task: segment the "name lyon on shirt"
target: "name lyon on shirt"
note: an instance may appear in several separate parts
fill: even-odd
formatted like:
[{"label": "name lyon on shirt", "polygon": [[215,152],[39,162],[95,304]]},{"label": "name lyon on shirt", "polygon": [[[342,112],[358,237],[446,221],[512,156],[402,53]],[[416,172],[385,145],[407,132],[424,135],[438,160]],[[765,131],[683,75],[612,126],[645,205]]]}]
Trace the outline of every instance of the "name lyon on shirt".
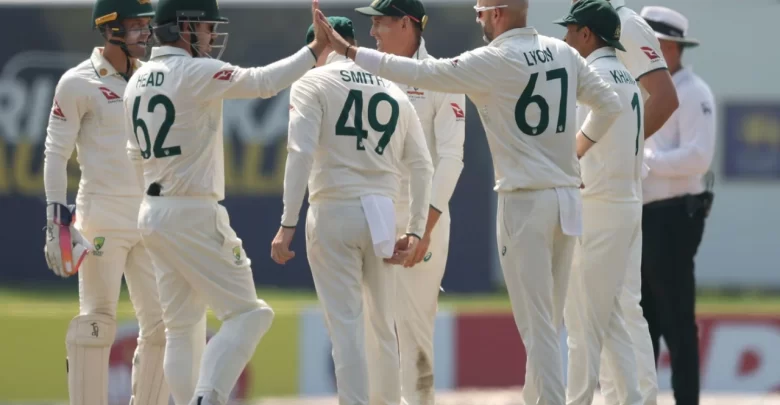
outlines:
[{"label": "name lyon on shirt", "polygon": [[554,61],[553,54],[549,48],[545,48],[544,50],[535,50],[528,52],[523,52],[525,58],[528,66],[535,66],[535,65],[549,62]]}]

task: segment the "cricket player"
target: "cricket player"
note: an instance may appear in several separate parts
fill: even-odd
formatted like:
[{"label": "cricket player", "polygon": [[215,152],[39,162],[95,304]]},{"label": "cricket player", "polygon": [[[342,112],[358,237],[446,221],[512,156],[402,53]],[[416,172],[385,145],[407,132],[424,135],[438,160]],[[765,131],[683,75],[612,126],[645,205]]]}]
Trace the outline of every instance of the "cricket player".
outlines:
[{"label": "cricket player", "polygon": [[[435,167],[427,225],[414,261],[417,265],[411,269],[407,268],[398,270],[396,327],[398,332],[401,358],[403,397],[411,405],[434,404],[434,329],[438,296],[447,261],[450,227],[449,203],[463,168],[463,148],[465,136],[465,95],[436,92],[400,84],[413,104],[424,129],[427,144]],[[360,14],[370,16],[372,23],[370,34],[376,39],[378,51],[421,60],[432,58],[428,53],[422,35],[428,20],[424,5],[418,0],[383,0],[355,10]],[[400,197],[396,204],[398,234],[403,234],[409,217],[408,175],[404,178]]]},{"label": "cricket player", "polygon": [[[143,191],[135,171],[124,151],[127,138],[122,101],[128,79],[141,65],[139,58],[145,57],[147,42],[151,35],[150,23],[154,10],[150,1],[97,0],[93,6],[92,24],[105,40],[104,46],[94,48],[90,58],[64,73],[56,88],[45,143],[44,180],[47,205],[47,237],[45,250],[49,266],[58,276],[67,277],[79,273],[79,313],[69,324],[66,337],[68,385],[70,403],[81,405],[108,405],[109,354],[117,331],[116,314],[123,273],[140,328],[132,369],[131,405],[167,405],[170,394],[162,372],[166,339],[154,272],[136,224]],[[81,172],[75,212],[67,206],[67,162],[70,157],[76,146]],[[205,323],[198,332],[205,343]]]},{"label": "cricket player", "polygon": [[[228,212],[219,203],[224,197],[224,161],[222,123],[222,99],[272,97],[312,68],[325,43],[316,40],[290,57],[265,67],[243,68],[210,57],[212,50],[222,52],[227,34],[218,32],[219,26],[229,22],[221,14],[216,0],[159,0],[157,7],[154,32],[162,46],[153,49],[150,60],[131,77],[124,97],[125,121],[129,128],[128,156],[142,168],[145,194],[137,220],[156,271],[167,336],[165,371],[176,405],[225,405],[238,378],[273,319],[273,311],[265,302],[257,298],[249,260],[239,238],[230,226]],[[197,343],[192,339],[208,305],[223,324],[204,350],[202,361],[196,361]]]},{"label": "cricket player", "polygon": [[[569,359],[568,364],[567,405],[591,405],[598,380],[603,346],[608,360],[618,372],[615,379],[620,404],[641,405],[641,401],[635,356],[618,301],[629,264],[629,256],[639,241],[642,214],[641,183],[644,138],[643,125],[643,100],[637,82],[617,57],[617,53],[626,51],[620,41],[621,33],[620,19],[614,8],[605,0],[581,0],[573,4],[568,15],[554,23],[567,27],[565,41],[579,52],[593,69],[616,91],[624,107],[620,115],[606,135],[580,160],[583,182],[583,233],[576,247],[564,315],[568,336]],[[577,122],[582,122],[589,111],[588,106],[579,106]]]},{"label": "cricket player", "polygon": [[[404,266],[411,266],[425,228],[430,202],[433,166],[422,126],[406,93],[394,83],[367,72],[350,60],[328,49],[320,56],[317,66],[292,86],[288,140],[288,156],[285,173],[284,210],[280,229],[272,244],[272,258],[282,265],[295,255],[289,251],[308,181],[310,207],[306,219],[306,240],[308,257],[317,293],[322,304],[332,343],[339,404],[397,405],[402,401],[398,342],[395,330],[396,272],[404,270],[389,263],[403,259]],[[394,201],[398,199],[403,176],[409,177],[409,213],[404,236],[398,242],[399,255],[394,255],[396,228]],[[329,24],[353,45],[354,31],[351,20],[341,17],[330,17]],[[369,391],[369,366],[366,352],[367,324],[376,343],[370,347],[373,352],[371,387]],[[307,40],[314,38],[312,25]]]},{"label": "cricket player", "polygon": [[[487,135],[495,166],[496,190],[499,194],[497,229],[502,267],[511,299],[515,320],[527,350],[526,383],[523,395],[525,402],[531,404],[564,404],[565,396],[559,341],[566,292],[575,242],[582,229],[579,167],[577,157],[605,134],[620,113],[621,104],[615,91],[591,69],[577,52],[560,40],[543,36],[527,25],[528,0],[507,0],[500,4],[479,0],[475,8],[487,45],[449,59],[416,60],[349,45],[331,29],[327,30],[334,50],[355,60],[361,67],[384,78],[421,88],[468,95],[477,107]],[[576,101],[593,108],[578,134],[576,128]],[[318,13],[318,24],[327,24],[322,13]]]},{"label": "cricket player", "polygon": [[[644,134],[645,140],[658,131],[671,116],[679,104],[677,93],[666,63],[661,52],[659,43],[652,30],[642,17],[626,6],[626,0],[610,0],[621,20],[621,42],[627,51],[617,53],[618,58],[638,82],[644,99]],[[642,234],[632,250],[629,267],[620,300],[621,310],[631,337],[631,344],[634,349],[638,370],[638,374],[644,405],[656,405],[658,388],[657,376],[648,326],[640,307],[641,289]],[[614,369],[607,359],[609,346],[602,352],[602,365],[600,376],[600,384],[602,393],[610,404],[618,402],[618,396],[612,381],[618,379],[619,370]]]}]

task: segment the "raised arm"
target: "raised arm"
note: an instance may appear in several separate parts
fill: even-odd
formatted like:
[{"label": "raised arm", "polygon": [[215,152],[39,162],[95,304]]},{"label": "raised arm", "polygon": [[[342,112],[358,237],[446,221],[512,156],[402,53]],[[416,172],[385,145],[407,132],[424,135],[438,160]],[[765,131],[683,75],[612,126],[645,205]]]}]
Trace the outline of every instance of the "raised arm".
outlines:
[{"label": "raised arm", "polygon": [[[465,137],[465,96],[461,94],[451,94],[445,93],[438,96],[437,101],[437,108],[434,119],[434,135],[438,161],[434,169],[434,174],[432,182],[431,208],[439,213],[449,210],[449,201],[450,201],[463,168],[463,152]],[[438,219],[438,215],[433,216],[429,215],[426,232],[429,233],[435,225],[434,219]]]}]

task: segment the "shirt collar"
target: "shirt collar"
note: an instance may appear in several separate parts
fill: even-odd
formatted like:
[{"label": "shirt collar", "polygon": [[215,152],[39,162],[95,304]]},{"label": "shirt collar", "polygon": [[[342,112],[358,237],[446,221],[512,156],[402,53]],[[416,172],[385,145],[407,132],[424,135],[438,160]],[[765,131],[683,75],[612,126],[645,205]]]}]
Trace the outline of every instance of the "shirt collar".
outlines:
[{"label": "shirt collar", "polygon": [[183,56],[192,57],[188,52],[183,49],[177,47],[164,45],[164,46],[156,47],[152,48],[151,55],[151,59],[164,56]]},{"label": "shirt collar", "polygon": [[327,57],[325,62],[324,65],[327,65],[334,62],[344,61],[348,59],[344,56],[339,54],[334,51],[332,51]]},{"label": "shirt collar", "polygon": [[586,58],[586,62],[590,65],[594,61],[603,57],[616,57],[616,52],[614,48],[607,46],[595,50]]},{"label": "shirt collar", "polygon": [[625,6],[625,0],[609,0],[615,9],[617,9]]},{"label": "shirt collar", "polygon": [[503,33],[494,39],[490,42],[489,46],[498,46],[505,41],[511,38],[522,35],[539,35],[535,28],[531,27],[525,27],[523,28],[518,28],[509,30]]},{"label": "shirt collar", "polygon": [[420,46],[415,54],[415,58],[419,60],[423,60],[427,58],[428,58],[428,52],[426,48],[424,39],[422,37],[421,39]]},{"label": "shirt collar", "polygon": [[[96,73],[99,77],[106,77],[110,76],[119,75],[119,73],[103,55],[104,47],[95,47],[90,57],[90,60],[94,69]],[[135,65],[135,69],[137,69],[141,66],[141,62],[138,60],[136,60]]]}]

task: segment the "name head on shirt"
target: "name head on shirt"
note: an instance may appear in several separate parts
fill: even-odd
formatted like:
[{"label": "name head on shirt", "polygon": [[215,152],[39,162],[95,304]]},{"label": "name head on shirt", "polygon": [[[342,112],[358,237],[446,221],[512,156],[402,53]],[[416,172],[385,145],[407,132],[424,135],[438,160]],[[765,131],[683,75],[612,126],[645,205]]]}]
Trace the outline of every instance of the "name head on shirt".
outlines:
[{"label": "name head on shirt", "polygon": [[160,87],[164,83],[165,77],[163,72],[149,72],[139,76],[136,82],[136,88],[155,87]]},{"label": "name head on shirt", "polygon": [[628,71],[622,70],[610,70],[610,73],[613,79],[616,84],[636,84],[636,82],[632,76]]},{"label": "name head on shirt", "polygon": [[364,84],[373,85],[384,87],[389,87],[389,82],[384,82],[384,80],[379,77],[367,72],[360,71],[344,70],[340,71],[341,78],[344,82]]},{"label": "name head on shirt", "polygon": [[543,50],[534,50],[527,52],[523,52],[525,58],[528,66],[535,66],[535,65],[549,62],[554,61],[553,54],[548,47]]}]

